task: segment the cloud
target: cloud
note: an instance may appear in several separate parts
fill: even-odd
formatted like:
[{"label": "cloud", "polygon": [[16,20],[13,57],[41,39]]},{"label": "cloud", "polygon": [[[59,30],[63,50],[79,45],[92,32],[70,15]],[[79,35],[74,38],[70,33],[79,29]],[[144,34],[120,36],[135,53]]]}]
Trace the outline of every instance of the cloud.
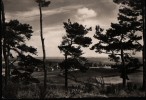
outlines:
[{"label": "cloud", "polygon": [[100,20],[98,15],[98,11],[96,9],[96,11],[92,9],[86,8],[88,7],[82,7],[84,8],[79,8],[76,12],[76,14],[74,16],[74,21],[79,23],[80,24],[81,24],[88,28],[88,27],[92,27],[92,31],[89,33],[93,33],[87,36],[93,37],[93,35],[95,31],[95,27],[96,25],[100,25],[102,28],[106,29],[110,26],[111,20],[110,22],[107,18],[107,21],[103,20]]},{"label": "cloud", "polygon": [[[60,25],[60,27],[63,27],[63,22],[68,21],[66,20],[72,17],[72,13],[73,15],[76,11],[76,9],[82,7],[82,5],[70,5],[72,6],[68,6],[60,7],[52,9],[48,8],[44,8],[42,9],[43,21],[43,28],[46,27],[51,27],[49,26],[53,27],[52,26],[56,27],[56,25]],[[28,12],[27,10],[25,11],[18,11],[11,13],[13,12],[6,12],[6,21],[8,21],[12,19],[18,19],[21,23],[25,23],[30,24],[33,28],[34,32],[35,32],[34,34],[37,35],[37,32],[36,32],[35,31],[39,29],[40,28],[39,25],[40,21],[39,23],[39,11],[38,7],[35,7],[31,8]]]},{"label": "cloud", "polygon": [[[49,10],[51,9],[47,8],[42,8],[42,12],[43,16],[47,16],[46,15],[48,16],[57,14],[61,13],[68,12],[75,9],[76,8],[82,7],[82,5],[77,5],[75,6],[69,6],[61,7]],[[23,17],[21,18],[29,17],[33,17],[41,15],[40,14],[38,7],[34,7],[32,8],[28,11],[26,10],[25,12],[24,10],[22,14],[22,11],[18,11],[14,13],[12,12],[6,12],[6,15],[10,17],[10,16],[15,17],[21,17],[19,18]]]},{"label": "cloud", "polygon": [[[7,18],[14,18],[14,17],[19,19],[30,20],[35,20],[35,16],[36,17],[40,15],[39,9],[33,8],[29,11],[25,11],[22,13],[23,12],[9,13],[6,14]],[[47,15],[48,16],[63,12],[65,12],[65,10],[60,10],[56,9],[54,10],[46,10],[42,11],[42,15],[45,16]]]},{"label": "cloud", "polygon": [[33,8],[38,6],[38,4],[34,1],[36,0],[3,0],[5,7],[6,12],[14,13],[17,12],[29,11]]},{"label": "cloud", "polygon": [[[43,18],[43,33],[45,40],[45,42],[46,56],[50,56],[48,57],[54,56],[59,57],[64,55],[60,53],[60,52],[58,48],[62,40],[62,36],[66,33],[64,28],[63,27],[63,22],[67,22],[67,19],[71,19],[72,22],[77,22],[80,24],[82,24],[88,28],[88,27],[92,27],[92,31],[91,31],[86,35],[92,38],[94,43],[93,44],[97,42],[98,40],[93,38],[93,36],[95,32],[95,26],[99,24],[102,28],[107,29],[110,25],[111,22],[115,22],[116,20],[118,9],[117,10],[117,5],[113,3],[113,0],[51,0],[51,4],[47,7],[46,8],[42,8]],[[30,24],[33,28],[34,33],[33,34],[32,39],[29,40],[31,41],[27,41],[27,44],[36,47],[38,50],[38,56],[42,56],[42,48],[40,36],[40,30],[39,13],[38,4],[33,1],[35,0],[3,0],[5,4],[5,6],[6,20],[13,19],[17,19],[22,23],[26,23]],[[83,48],[84,56],[98,56],[98,54],[93,51],[89,50],[89,48]]]},{"label": "cloud", "polygon": [[94,30],[96,25],[100,25],[102,28],[106,29],[110,27],[110,23],[114,20],[116,19],[114,18],[108,18],[110,19],[106,18],[104,19],[106,20],[101,20],[98,15],[98,11],[96,9],[96,11],[92,9],[86,8],[88,7],[82,7],[84,8],[79,8],[76,12],[76,14],[74,16],[74,21],[79,23],[87,27],[92,27],[93,31],[92,29],[92,32],[96,31]]},{"label": "cloud", "polygon": [[79,9],[78,8],[76,18],[81,19],[79,20],[83,20],[96,17],[97,15],[97,14],[93,9],[89,9],[89,8],[84,7]]}]

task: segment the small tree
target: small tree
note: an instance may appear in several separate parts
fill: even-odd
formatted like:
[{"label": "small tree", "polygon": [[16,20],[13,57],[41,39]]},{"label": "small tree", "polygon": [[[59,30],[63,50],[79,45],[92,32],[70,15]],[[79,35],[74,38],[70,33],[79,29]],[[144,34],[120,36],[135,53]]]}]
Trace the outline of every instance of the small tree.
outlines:
[{"label": "small tree", "polygon": [[67,80],[68,78],[68,69],[72,68],[76,68],[81,69],[81,70],[86,69],[85,64],[87,60],[83,57],[80,56],[84,53],[83,52],[81,49],[81,45],[83,47],[88,47],[91,43],[91,38],[85,36],[90,30],[91,32],[91,26],[90,28],[86,28],[82,25],[78,24],[77,22],[73,23],[72,24],[70,20],[67,21],[69,22],[64,22],[64,27],[66,31],[66,35],[63,38],[63,40],[60,46],[58,46],[61,52],[62,50],[63,54],[64,52],[65,60],[60,64],[62,69],[65,69],[65,87],[67,90],[68,84]]}]

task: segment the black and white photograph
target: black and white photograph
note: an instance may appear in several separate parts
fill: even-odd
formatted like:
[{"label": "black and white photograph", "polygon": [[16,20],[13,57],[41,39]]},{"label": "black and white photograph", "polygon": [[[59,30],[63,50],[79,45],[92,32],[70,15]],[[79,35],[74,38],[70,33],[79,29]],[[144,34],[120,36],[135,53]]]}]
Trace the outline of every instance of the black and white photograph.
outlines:
[{"label": "black and white photograph", "polygon": [[95,99],[102,98],[146,98],[146,62],[145,21],[145,0],[0,0],[1,16],[0,49],[1,53],[1,85],[2,99],[36,99],[79,98],[91,98]]}]

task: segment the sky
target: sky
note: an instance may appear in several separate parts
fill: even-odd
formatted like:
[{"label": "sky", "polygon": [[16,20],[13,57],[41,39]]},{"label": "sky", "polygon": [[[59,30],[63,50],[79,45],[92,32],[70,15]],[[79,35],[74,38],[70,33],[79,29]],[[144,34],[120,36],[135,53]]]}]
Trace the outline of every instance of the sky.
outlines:
[{"label": "sky", "polygon": [[[77,22],[87,27],[92,27],[93,30],[88,33],[87,36],[91,37],[92,39],[93,44],[92,43],[89,48],[82,48],[83,52],[84,52],[83,56],[88,57],[108,57],[106,56],[108,55],[95,53],[94,51],[89,49],[92,45],[97,42],[99,40],[94,39],[93,36],[95,32],[95,25],[99,25],[106,30],[107,29],[109,28],[111,23],[117,22],[118,9],[118,5],[114,3],[113,4],[113,0],[50,0],[51,4],[47,7],[42,8],[43,20],[43,35],[45,39],[44,41],[45,43],[46,56],[49,57],[63,57],[63,53],[59,52],[58,46],[61,44],[62,38],[66,33],[64,28],[63,27],[63,22],[67,22],[69,18],[72,22]],[[36,48],[37,48],[37,55],[38,57],[42,57],[43,53],[42,52],[42,48],[40,34],[39,10],[38,5],[35,1],[36,0],[3,0],[3,1],[5,5],[5,9],[6,21],[8,21],[12,19],[18,19],[21,23],[25,23],[30,24],[33,28],[33,35],[29,41],[26,41],[27,44]],[[141,56],[141,52],[136,55]]]}]

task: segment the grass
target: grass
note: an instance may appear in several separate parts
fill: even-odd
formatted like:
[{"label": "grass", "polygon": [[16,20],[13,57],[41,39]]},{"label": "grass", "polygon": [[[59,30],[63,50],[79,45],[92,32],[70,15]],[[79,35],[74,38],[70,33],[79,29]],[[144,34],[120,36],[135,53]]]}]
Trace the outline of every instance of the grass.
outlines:
[{"label": "grass", "polygon": [[[109,84],[113,84],[116,83],[114,84],[121,83],[122,81],[121,77],[120,79],[120,74],[118,73],[116,69],[109,69],[100,68],[96,69],[89,69],[87,72],[83,73],[79,71],[75,71],[69,72],[69,73],[68,77],[73,79],[74,77],[78,80],[78,81],[82,81],[83,82],[90,78],[93,78],[102,76],[104,79],[105,83]],[[60,73],[60,71],[56,71],[52,72],[47,72],[47,79],[48,83],[53,84],[62,84],[63,86],[64,82],[64,76],[59,75]],[[134,83],[141,84],[142,82],[142,72],[140,71],[138,72],[136,72],[128,75],[130,80],[128,81],[136,82]],[[43,81],[43,72],[34,72],[32,75],[36,78],[40,80],[41,81]],[[72,84],[78,84],[72,80],[68,80],[69,85]],[[75,76],[73,77],[71,76]]]},{"label": "grass", "polygon": [[[127,86],[127,88],[123,89],[121,84],[116,84],[118,85],[113,84],[105,87],[97,87],[92,85],[86,84],[84,84],[72,85],[68,87],[68,91],[66,94],[66,91],[63,86],[55,85],[47,85],[47,90],[45,94],[45,98],[90,98],[97,97],[95,98],[102,97],[106,98],[111,97],[145,97],[144,93],[145,92],[141,90],[141,87],[132,83],[129,83]],[[42,94],[42,84],[38,84],[22,85],[14,83],[9,83],[9,88],[8,86],[7,93],[9,93],[5,96],[9,99],[11,98],[16,99],[40,99]],[[16,89],[17,88],[19,89]]]},{"label": "grass", "polygon": [[[82,73],[78,71],[71,72],[71,74],[75,76],[77,79],[78,80],[83,82],[84,83],[76,82],[74,81],[69,79],[68,81],[69,85],[67,94],[66,91],[64,88],[64,77],[59,75],[59,71],[52,72],[48,72],[47,79],[47,90],[45,94],[45,98],[80,98],[105,97],[103,98],[112,97],[144,97],[144,91],[141,90],[141,84],[138,84],[134,82],[138,80],[138,79],[142,77],[142,72],[139,72],[132,74],[129,75],[130,79],[136,80],[132,82],[130,82],[127,84],[127,88],[123,89],[122,85],[120,84],[115,84],[111,83],[110,85],[100,86],[102,85],[95,86],[89,83],[96,83],[96,81],[92,80],[94,81],[89,80],[90,78],[93,79],[94,77],[103,76],[104,81],[106,84],[106,80],[113,80],[111,81],[112,83],[115,77],[115,81],[119,81],[116,79],[123,80],[118,76],[119,74],[116,70],[112,69],[105,69],[99,68],[101,69],[91,69],[86,72],[87,73]],[[38,84],[36,84],[24,85],[16,83],[9,82],[8,88],[5,90],[3,87],[3,96],[8,97],[6,98],[33,99],[40,99],[43,93],[42,88],[43,76],[43,72],[35,72],[34,71],[33,76],[37,78],[42,82]],[[68,77],[71,78],[71,76]],[[142,82],[140,81],[139,81],[140,83]]]}]

